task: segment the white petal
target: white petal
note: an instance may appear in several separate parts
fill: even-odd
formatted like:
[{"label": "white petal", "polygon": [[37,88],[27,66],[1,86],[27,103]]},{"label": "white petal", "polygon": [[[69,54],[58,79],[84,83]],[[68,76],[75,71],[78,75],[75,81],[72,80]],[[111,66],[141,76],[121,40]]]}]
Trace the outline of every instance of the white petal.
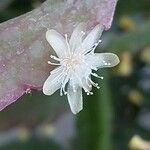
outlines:
[{"label": "white petal", "polygon": [[86,55],[87,59],[88,60],[86,60],[88,64],[93,65],[91,66],[99,68],[108,67],[113,67],[115,66],[120,62],[118,56],[116,54],[110,53],[95,53],[94,55],[88,54],[90,55]]},{"label": "white petal", "polygon": [[88,53],[93,47],[96,43],[98,43],[99,40],[102,34],[104,28],[102,27],[104,26],[98,25],[87,35],[87,36],[81,45],[79,49],[80,52],[81,50],[83,54]]},{"label": "white petal", "polygon": [[48,77],[43,86],[43,93],[46,95],[51,95],[60,88],[62,83],[61,82],[64,78],[63,72],[62,74],[63,68],[61,67],[56,68],[54,71],[56,72],[52,74]]},{"label": "white petal", "polygon": [[82,92],[82,88],[78,86],[78,87],[75,88],[75,92],[72,86],[68,85],[67,95],[69,104],[72,112],[75,114],[76,114],[82,110],[83,108],[83,103]]},{"label": "white petal", "polygon": [[76,49],[82,44],[84,35],[85,25],[84,23],[80,23],[74,30],[72,34],[69,42],[71,50],[74,51]]},{"label": "white petal", "polygon": [[61,34],[54,30],[48,30],[46,33],[46,38],[47,40],[54,50],[59,58],[63,58],[66,54],[68,49],[67,44],[65,39]]}]

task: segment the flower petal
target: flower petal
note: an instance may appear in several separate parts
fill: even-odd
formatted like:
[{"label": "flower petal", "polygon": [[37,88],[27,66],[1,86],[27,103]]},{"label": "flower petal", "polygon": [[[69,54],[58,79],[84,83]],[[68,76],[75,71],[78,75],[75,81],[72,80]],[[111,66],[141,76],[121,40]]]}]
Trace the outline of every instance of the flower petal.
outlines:
[{"label": "flower petal", "polygon": [[47,40],[54,50],[59,58],[63,58],[65,56],[68,49],[67,44],[65,39],[61,34],[54,30],[48,30],[46,33],[46,38]]},{"label": "flower petal", "polygon": [[82,88],[78,86],[77,88],[76,86],[74,90],[73,87],[69,85],[68,86],[67,95],[69,104],[72,112],[75,114],[76,114],[82,110],[83,108],[83,103],[82,92]]},{"label": "flower petal", "polygon": [[76,28],[74,30],[72,34],[69,42],[71,50],[74,51],[76,49],[82,44],[84,35],[85,24],[83,23],[79,23],[81,24],[78,24]]},{"label": "flower petal", "polygon": [[96,53],[93,55],[90,54],[86,56],[87,58],[87,60],[88,64],[93,65],[91,66],[99,68],[108,67],[113,67],[115,66],[120,62],[118,56],[116,54],[110,53]]},{"label": "flower petal", "polygon": [[62,74],[63,68],[61,67],[59,67],[54,70],[52,71],[54,72],[55,70],[55,73],[53,73],[50,75],[45,82],[43,86],[43,93],[46,95],[51,95],[60,88],[62,83],[60,82],[62,81],[64,77],[63,72]]},{"label": "flower petal", "polygon": [[95,27],[87,36],[84,40],[82,44],[81,45],[81,46],[78,50],[82,52],[83,54],[88,53],[91,49],[92,51],[93,46],[97,43],[98,43],[99,40],[102,34],[104,27],[99,24],[96,26]]}]

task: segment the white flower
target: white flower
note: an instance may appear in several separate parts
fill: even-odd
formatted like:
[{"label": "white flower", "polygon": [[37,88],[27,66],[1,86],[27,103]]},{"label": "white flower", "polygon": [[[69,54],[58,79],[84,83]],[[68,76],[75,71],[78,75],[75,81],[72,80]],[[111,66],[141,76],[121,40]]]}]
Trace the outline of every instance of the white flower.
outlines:
[{"label": "white flower", "polygon": [[104,28],[100,25],[95,26],[95,28],[85,37],[84,29],[84,25],[83,24],[79,24],[74,30],[69,41],[67,35],[65,35],[65,38],[55,30],[48,30],[46,33],[46,38],[49,43],[56,53],[58,57],[51,55],[51,58],[59,62],[57,63],[53,63],[49,61],[48,63],[52,65],[58,65],[58,67],[52,71],[51,71],[50,75],[45,82],[43,88],[43,93],[46,95],[52,95],[56,90],[60,89],[60,95],[64,95],[63,94],[67,95],[69,104],[72,111],[75,114],[82,110],[83,106],[82,91],[82,87],[87,94],[87,95],[92,94],[94,94],[90,91],[92,90],[92,86],[99,88],[98,84],[93,82],[91,79],[91,75],[92,76],[103,79],[101,78],[104,78],[97,75],[97,74],[92,71],[96,71],[100,68],[107,67],[112,67],[118,64],[119,63],[119,59],[116,54],[110,53],[94,53],[95,48],[96,48],[100,41],[100,37],[102,33],[103,29]]}]

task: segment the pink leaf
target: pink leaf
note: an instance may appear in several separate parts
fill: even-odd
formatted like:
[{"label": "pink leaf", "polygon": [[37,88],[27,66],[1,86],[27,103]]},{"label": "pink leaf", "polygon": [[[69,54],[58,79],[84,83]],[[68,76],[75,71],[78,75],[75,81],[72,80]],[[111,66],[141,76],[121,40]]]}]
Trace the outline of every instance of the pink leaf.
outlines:
[{"label": "pink leaf", "polygon": [[92,27],[99,23],[103,25],[106,30],[110,28],[117,0],[68,0],[64,2],[61,0],[47,0],[41,7],[30,12],[24,15],[1,24],[0,27],[0,111],[4,108],[15,101],[25,93],[30,90],[41,90],[44,82],[53,68],[47,64],[49,57],[53,50],[50,47],[45,38],[45,34],[47,30],[53,28],[62,33],[66,33],[70,35],[72,31],[79,22],[86,22],[88,28]]}]

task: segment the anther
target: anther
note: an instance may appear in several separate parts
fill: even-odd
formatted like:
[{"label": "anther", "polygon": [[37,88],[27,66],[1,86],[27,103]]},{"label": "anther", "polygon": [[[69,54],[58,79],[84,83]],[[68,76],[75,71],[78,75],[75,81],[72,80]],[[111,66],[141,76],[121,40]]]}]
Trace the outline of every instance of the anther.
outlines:
[{"label": "anther", "polygon": [[104,80],[103,79],[105,78],[101,76],[100,79]]},{"label": "anther", "polygon": [[101,40],[97,41],[100,43],[103,41]]}]

